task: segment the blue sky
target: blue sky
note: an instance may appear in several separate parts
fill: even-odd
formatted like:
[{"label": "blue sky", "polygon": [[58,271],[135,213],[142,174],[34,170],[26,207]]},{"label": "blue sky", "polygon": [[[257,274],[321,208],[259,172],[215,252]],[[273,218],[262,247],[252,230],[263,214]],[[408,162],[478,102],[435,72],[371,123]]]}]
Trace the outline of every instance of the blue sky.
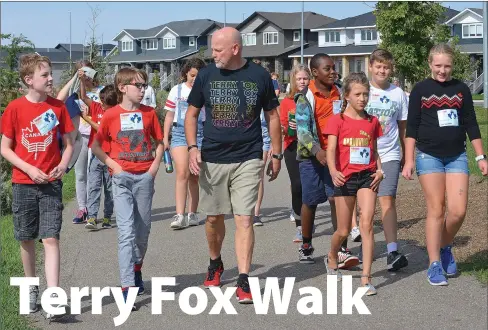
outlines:
[{"label": "blue sky", "polygon": [[[69,43],[69,11],[72,11],[72,43],[84,43],[85,35],[87,43],[90,34],[90,30],[87,23],[91,18],[91,12],[88,2],[1,2],[1,33],[23,34],[35,43],[35,47],[53,47],[59,43]],[[124,28],[141,29],[146,29],[175,20],[183,20],[199,18],[207,18],[224,22],[224,2],[89,2],[90,6],[100,8],[101,12],[99,16],[96,36],[99,42],[103,39],[103,43],[115,43],[111,40]],[[226,2],[227,22],[240,22],[255,11],[269,11],[288,12],[301,11],[302,2],[281,2]],[[312,11],[338,19],[361,14],[373,10],[375,2],[305,2],[305,11]],[[443,2],[442,4],[457,10],[461,10],[465,8],[482,8],[482,2]]]}]

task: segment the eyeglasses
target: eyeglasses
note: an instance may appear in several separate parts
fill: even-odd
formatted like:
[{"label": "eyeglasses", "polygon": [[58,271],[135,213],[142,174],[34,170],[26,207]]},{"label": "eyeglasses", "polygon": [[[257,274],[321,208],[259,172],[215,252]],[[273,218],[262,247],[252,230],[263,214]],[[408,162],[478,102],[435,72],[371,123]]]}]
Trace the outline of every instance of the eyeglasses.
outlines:
[{"label": "eyeglasses", "polygon": [[132,83],[134,84],[129,83],[125,85],[129,85],[137,87],[135,88],[142,89],[142,88],[146,89],[148,88],[148,84],[142,83]]}]

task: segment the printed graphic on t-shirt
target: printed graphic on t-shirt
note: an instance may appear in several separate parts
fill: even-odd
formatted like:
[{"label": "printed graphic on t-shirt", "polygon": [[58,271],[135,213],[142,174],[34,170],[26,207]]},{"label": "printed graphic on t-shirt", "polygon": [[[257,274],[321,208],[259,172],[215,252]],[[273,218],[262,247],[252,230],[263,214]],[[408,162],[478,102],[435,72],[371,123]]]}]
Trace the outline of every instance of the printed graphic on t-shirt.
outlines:
[{"label": "printed graphic on t-shirt", "polygon": [[[47,119],[51,123],[55,121],[58,125],[57,119],[53,112],[55,120],[50,116],[46,117],[47,112],[30,122],[30,127],[21,130],[22,134],[22,138],[21,143],[26,148],[29,153],[34,153],[34,159],[37,160],[38,152],[42,152],[46,151],[49,146],[53,142],[53,138],[54,134],[48,130],[47,133],[42,133],[38,127],[35,122],[39,117],[44,116],[40,119]],[[40,126],[44,129],[48,126]],[[52,124],[46,124],[49,125],[54,125]]]},{"label": "printed graphic on t-shirt", "polygon": [[392,118],[396,117],[395,115],[397,111],[401,111],[401,105],[399,102],[391,100],[387,95],[371,94],[371,99],[367,107],[367,111],[369,114],[377,117],[383,130],[383,134],[386,136],[392,127]]},{"label": "printed graphic on t-shirt", "polygon": [[[214,127],[228,127],[226,128],[242,127],[246,128],[250,127],[254,119],[254,112],[257,102],[258,88],[257,84],[253,82],[231,81],[210,81],[210,102],[212,106],[212,122]],[[246,109],[245,113],[239,113],[238,109],[240,105],[239,89],[242,89],[245,97],[246,105]]]},{"label": "printed graphic on t-shirt", "polygon": [[458,108],[458,109],[462,108],[463,101],[463,97],[462,93],[459,93],[450,97],[445,94],[440,97],[436,95],[432,95],[429,97],[422,97],[421,102],[421,107],[426,108],[430,108],[434,106],[441,108],[441,107]]}]

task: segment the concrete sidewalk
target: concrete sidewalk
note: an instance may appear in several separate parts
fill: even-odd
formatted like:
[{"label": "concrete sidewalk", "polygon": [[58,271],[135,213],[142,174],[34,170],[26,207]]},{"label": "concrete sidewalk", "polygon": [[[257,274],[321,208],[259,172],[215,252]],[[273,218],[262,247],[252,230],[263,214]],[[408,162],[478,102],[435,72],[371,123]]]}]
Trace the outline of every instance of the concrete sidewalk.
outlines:
[{"label": "concrete sidewalk", "polygon": [[[290,199],[288,176],[283,164],[283,170],[276,182],[265,184],[265,197],[262,210],[264,226],[255,228],[256,241],[251,275],[260,277],[261,289],[267,277],[279,277],[281,288],[285,277],[296,277],[295,284],[287,315],[276,315],[271,301],[267,315],[256,315],[253,305],[239,305],[233,297],[231,301],[238,315],[208,315],[216,298],[207,290],[209,301],[204,313],[194,316],[186,315],[178,306],[178,298],[182,290],[190,286],[202,286],[209,260],[203,226],[193,227],[180,231],[169,230],[170,220],[174,213],[174,175],[165,174],[163,166],[157,177],[152,215],[153,220],[149,246],[142,273],[146,283],[146,293],[135,300],[139,310],[133,313],[119,329],[317,329],[325,327],[331,329],[463,329],[487,329],[487,290],[475,278],[466,276],[450,279],[448,287],[433,287],[426,282],[426,271],[428,260],[426,251],[418,246],[417,241],[400,241],[399,246],[409,259],[409,267],[395,274],[386,271],[386,244],[381,228],[375,227],[375,254],[376,260],[373,264],[373,283],[379,292],[377,296],[362,298],[372,315],[359,315],[354,307],[352,315],[341,315],[341,300],[339,292],[338,309],[339,315],[327,315],[325,266],[323,260],[330,247],[330,239],[333,232],[328,205],[319,207],[317,218],[317,231],[314,241],[316,263],[312,265],[298,264],[298,244],[291,243],[295,233],[295,225],[288,219]],[[77,204],[74,200],[66,207],[61,239],[62,270],[61,275],[61,285],[69,293],[69,287],[94,287],[119,286],[119,276],[117,256],[117,228],[89,232],[81,225],[74,225],[70,222]],[[119,313],[113,297],[103,299],[103,315],[92,315],[90,297],[82,300],[82,314],[66,317],[63,321],[49,324],[38,312],[30,317],[36,327],[54,329],[115,329],[113,320]],[[176,302],[162,302],[162,315],[151,315],[151,277],[176,277],[176,286],[167,290],[176,293]],[[234,251],[234,222],[230,219],[225,222],[228,230],[222,255],[225,268],[223,289],[235,285],[238,274]],[[323,293],[323,315],[301,315],[297,310],[297,302],[301,297],[297,289],[308,286],[316,287]],[[360,268],[343,273],[353,275],[353,292],[360,284]],[[354,254],[359,251],[359,243],[349,243]],[[41,293],[45,288],[45,280],[41,277]],[[197,303],[193,295],[190,300],[192,307]]]}]

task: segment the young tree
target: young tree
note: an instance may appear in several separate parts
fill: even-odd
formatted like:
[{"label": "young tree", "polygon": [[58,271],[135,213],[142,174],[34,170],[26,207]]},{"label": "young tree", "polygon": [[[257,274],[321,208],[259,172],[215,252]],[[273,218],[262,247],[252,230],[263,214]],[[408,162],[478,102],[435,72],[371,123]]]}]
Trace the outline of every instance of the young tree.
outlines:
[{"label": "young tree", "polygon": [[472,65],[465,65],[470,62],[468,55],[460,53],[456,40],[451,37],[449,27],[443,23],[447,20],[445,13],[446,9],[440,3],[423,1],[421,2],[377,2],[374,12],[376,19],[377,28],[381,35],[381,42],[380,47],[387,49],[392,53],[395,59],[395,70],[403,87],[405,80],[414,83],[424,79],[429,75],[428,54],[434,44],[442,42],[450,42],[456,52],[453,77],[465,80],[473,72]]},{"label": "young tree", "polygon": [[[21,54],[26,53],[33,52],[35,47],[33,43],[21,34],[17,36],[10,34],[1,34],[0,36],[2,40],[0,47],[0,51],[1,61],[5,63],[5,66],[0,66],[0,93],[2,96],[0,100],[0,109],[2,109],[11,101],[19,96],[20,78],[18,71],[18,65]],[[5,44],[4,40],[10,40],[10,44]]]},{"label": "young tree", "polygon": [[[33,43],[21,34],[20,36],[16,36],[9,34],[1,34],[0,36],[2,41],[0,47],[0,61],[6,64],[0,66],[0,117],[8,103],[21,95],[20,89],[20,78],[18,70],[18,65],[21,54],[26,53],[33,52],[35,47]],[[10,180],[11,182],[11,173],[12,169],[10,164],[0,156],[0,213],[10,213],[11,207],[11,198],[12,194]],[[10,40],[10,44],[6,44],[3,40]]]}]

